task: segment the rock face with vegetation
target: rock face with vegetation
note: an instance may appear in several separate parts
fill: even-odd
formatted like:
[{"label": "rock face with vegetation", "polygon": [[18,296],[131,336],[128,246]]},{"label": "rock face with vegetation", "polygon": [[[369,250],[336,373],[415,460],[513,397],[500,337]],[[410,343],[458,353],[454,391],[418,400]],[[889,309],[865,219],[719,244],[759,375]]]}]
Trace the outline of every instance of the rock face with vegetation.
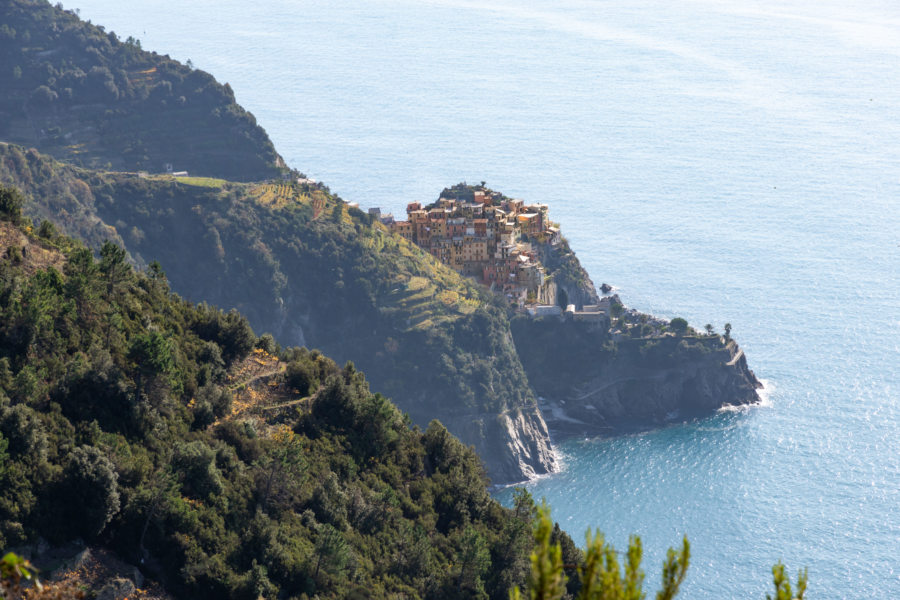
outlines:
[{"label": "rock face with vegetation", "polygon": [[553,291],[546,297],[538,300],[544,303],[559,305],[564,308],[571,303],[579,310],[586,305],[596,305],[600,301],[596,287],[565,239],[556,245],[544,244],[536,246],[541,261],[551,278],[551,283],[548,287]]},{"label": "rock face with vegetation", "polygon": [[707,415],[725,406],[751,404],[760,401],[756,391],[762,386],[748,366],[742,351],[733,340],[726,340],[716,335],[680,334],[671,333],[657,337],[624,337],[614,340],[607,329],[588,326],[579,322],[555,323],[519,318],[514,320],[512,328],[519,353],[530,382],[539,396],[546,420],[553,431],[563,435],[609,434],[662,425],[668,422]]},{"label": "rock face with vegetation", "polygon": [[0,139],[33,147],[75,164],[114,170],[164,172],[168,163],[176,170],[243,181],[264,179],[277,176],[284,166],[268,137],[252,115],[237,104],[230,86],[219,84],[211,75],[141,48],[140,41],[129,38],[123,42],[112,32],[80,20],[73,12],[61,10],[44,0],[7,0],[0,4],[0,121]]}]

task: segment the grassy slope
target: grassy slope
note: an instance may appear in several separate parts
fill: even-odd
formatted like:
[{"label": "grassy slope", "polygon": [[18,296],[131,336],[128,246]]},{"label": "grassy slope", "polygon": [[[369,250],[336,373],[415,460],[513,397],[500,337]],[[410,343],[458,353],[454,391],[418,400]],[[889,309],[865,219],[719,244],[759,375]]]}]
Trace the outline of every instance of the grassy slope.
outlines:
[{"label": "grassy slope", "polygon": [[75,14],[51,6],[46,0],[9,0],[0,4],[0,129],[0,139],[30,146],[77,165],[118,170],[164,172],[166,162],[197,175],[223,177],[239,181],[260,180],[277,175],[283,164],[267,135],[252,115],[236,104],[230,86],[218,84],[210,74],[192,69],[157,53],[143,51],[136,44],[121,42],[113,33],[80,20]]}]

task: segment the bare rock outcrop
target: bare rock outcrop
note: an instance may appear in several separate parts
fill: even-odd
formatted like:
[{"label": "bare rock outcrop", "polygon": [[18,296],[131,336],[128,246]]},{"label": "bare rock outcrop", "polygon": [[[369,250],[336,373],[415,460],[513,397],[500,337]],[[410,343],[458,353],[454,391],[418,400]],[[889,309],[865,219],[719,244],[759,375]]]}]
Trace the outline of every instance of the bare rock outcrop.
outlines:
[{"label": "bare rock outcrop", "polygon": [[669,422],[708,415],[725,406],[753,404],[760,400],[757,391],[762,385],[748,366],[742,351],[734,341],[712,336],[688,335],[616,340],[607,332],[589,328],[577,323],[531,322],[523,319],[515,322],[513,327],[517,348],[531,383],[539,397],[547,424],[555,435],[607,435],[662,425]]},{"label": "bare rock outcrop", "polygon": [[558,466],[550,439],[550,431],[539,408],[535,405],[499,415],[489,414],[474,417],[470,416],[449,419],[445,425],[462,440],[474,442],[475,451],[486,460],[492,482],[500,484],[516,483],[556,471]]}]

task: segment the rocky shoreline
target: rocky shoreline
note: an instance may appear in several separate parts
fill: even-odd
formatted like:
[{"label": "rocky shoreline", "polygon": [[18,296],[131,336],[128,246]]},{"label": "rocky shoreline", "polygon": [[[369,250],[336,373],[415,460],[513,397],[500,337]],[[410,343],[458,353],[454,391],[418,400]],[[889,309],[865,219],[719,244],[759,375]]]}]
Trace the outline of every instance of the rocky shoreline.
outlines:
[{"label": "rocky shoreline", "polygon": [[761,401],[758,391],[763,385],[747,366],[746,358],[733,340],[719,353],[673,367],[656,370],[642,367],[616,369],[615,365],[588,378],[587,391],[579,394],[565,393],[538,397],[545,421],[555,441],[574,436],[612,436],[650,429],[709,416],[724,407],[754,405]]},{"label": "rocky shoreline", "polygon": [[[626,308],[617,296],[604,297],[607,318],[582,321],[568,316],[540,318],[515,317],[511,323],[515,345],[553,443],[574,436],[612,436],[652,429],[711,415],[723,407],[759,404],[762,384],[749,367],[744,353],[730,335],[697,332],[681,320],[669,321]],[[573,253],[566,258],[569,265],[563,288],[570,297],[593,299],[598,297],[589,277]]]}]

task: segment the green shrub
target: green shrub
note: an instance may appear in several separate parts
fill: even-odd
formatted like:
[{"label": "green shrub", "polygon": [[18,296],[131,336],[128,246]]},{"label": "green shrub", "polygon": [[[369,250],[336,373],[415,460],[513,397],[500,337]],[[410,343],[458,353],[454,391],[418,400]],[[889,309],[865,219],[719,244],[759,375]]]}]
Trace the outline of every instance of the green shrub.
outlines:
[{"label": "green shrub", "polygon": [[24,197],[18,189],[0,185],[0,220],[10,221],[15,224],[20,224],[22,217],[22,211],[25,201]]},{"label": "green shrub", "polygon": [[120,509],[120,499],[118,487],[118,477],[113,465],[100,449],[92,446],[78,446],[72,452],[53,493],[46,496],[50,506],[51,521],[56,521],[56,527],[45,531],[46,535],[60,541],[79,537],[86,540],[91,540],[101,533]]}]

